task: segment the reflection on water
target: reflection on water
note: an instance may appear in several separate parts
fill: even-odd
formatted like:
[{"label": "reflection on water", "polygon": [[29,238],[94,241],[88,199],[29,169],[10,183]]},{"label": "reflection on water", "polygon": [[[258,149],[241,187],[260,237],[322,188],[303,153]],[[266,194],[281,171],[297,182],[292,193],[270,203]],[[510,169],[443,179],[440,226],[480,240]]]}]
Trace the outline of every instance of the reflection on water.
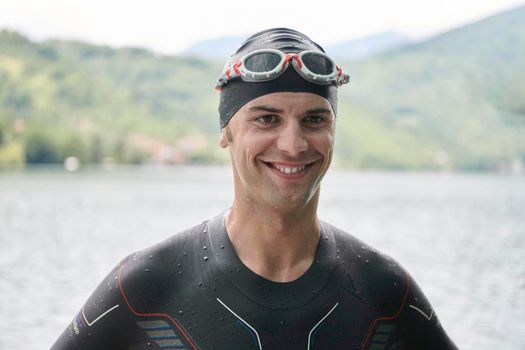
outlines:
[{"label": "reflection on water", "polygon": [[[227,168],[205,167],[177,167],[171,168],[142,167],[138,168],[118,168],[110,172],[86,168],[74,174],[57,168],[0,173],[0,349],[27,349],[29,333],[31,348],[46,349],[52,344],[100,281],[120,259],[131,252],[152,244],[171,234],[216,215],[229,206],[232,199],[231,171]],[[445,328],[462,350],[525,349],[525,265],[522,260],[525,247],[525,178],[490,175],[359,173],[331,169],[323,185],[319,217],[351,233],[395,258],[411,272],[432,302]]]}]

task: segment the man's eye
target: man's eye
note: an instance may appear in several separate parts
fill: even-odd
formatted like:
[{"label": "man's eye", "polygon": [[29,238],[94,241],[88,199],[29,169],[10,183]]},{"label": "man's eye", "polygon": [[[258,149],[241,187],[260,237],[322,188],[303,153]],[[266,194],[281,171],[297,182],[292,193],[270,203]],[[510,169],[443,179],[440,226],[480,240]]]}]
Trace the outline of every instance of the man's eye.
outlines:
[{"label": "man's eye", "polygon": [[257,121],[262,124],[270,124],[276,121],[276,117],[273,115],[264,115],[257,118],[256,117],[256,121]]},{"label": "man's eye", "polygon": [[323,122],[324,120],[325,119],[321,116],[313,115],[312,116],[308,116],[305,118],[306,122],[313,124],[319,124]]}]

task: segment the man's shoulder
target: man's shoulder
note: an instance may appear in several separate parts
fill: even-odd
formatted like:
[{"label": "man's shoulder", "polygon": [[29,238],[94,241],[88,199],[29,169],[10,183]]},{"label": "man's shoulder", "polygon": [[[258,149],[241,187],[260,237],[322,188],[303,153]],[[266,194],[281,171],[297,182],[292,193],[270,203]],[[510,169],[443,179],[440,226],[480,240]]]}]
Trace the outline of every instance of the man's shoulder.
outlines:
[{"label": "man's shoulder", "polygon": [[323,222],[324,225],[333,232],[334,237],[339,255],[344,259],[351,259],[356,260],[356,262],[360,261],[368,265],[374,266],[377,268],[390,268],[394,267],[401,268],[397,262],[393,258],[368,244],[350,233],[343,230],[329,223]]},{"label": "man's shoulder", "polygon": [[182,256],[187,255],[188,246],[192,245],[192,241],[198,240],[200,234],[203,230],[207,221],[205,221],[186,229],[172,235],[166,239],[151,246],[133,253],[129,255],[121,262],[120,267],[121,272],[119,278],[128,284],[141,283],[154,283],[162,280],[166,278],[166,274],[177,273],[179,265],[178,262]]},{"label": "man's shoulder", "polygon": [[393,302],[392,306],[396,306],[406,293],[408,288],[408,274],[404,269],[396,260],[352,235],[332,225],[327,224],[334,234],[337,249],[339,273],[344,275],[346,280],[358,291],[360,295],[368,301],[376,305],[386,302],[385,298]]}]

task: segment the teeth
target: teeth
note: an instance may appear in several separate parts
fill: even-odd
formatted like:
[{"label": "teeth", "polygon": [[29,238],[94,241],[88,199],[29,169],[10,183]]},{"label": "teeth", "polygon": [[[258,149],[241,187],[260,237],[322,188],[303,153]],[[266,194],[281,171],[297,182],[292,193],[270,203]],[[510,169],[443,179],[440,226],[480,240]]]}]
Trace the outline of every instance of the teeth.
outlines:
[{"label": "teeth", "polygon": [[280,166],[276,164],[272,164],[274,168],[278,170],[283,173],[288,174],[294,174],[303,171],[306,167],[306,165],[298,167],[286,167]]}]

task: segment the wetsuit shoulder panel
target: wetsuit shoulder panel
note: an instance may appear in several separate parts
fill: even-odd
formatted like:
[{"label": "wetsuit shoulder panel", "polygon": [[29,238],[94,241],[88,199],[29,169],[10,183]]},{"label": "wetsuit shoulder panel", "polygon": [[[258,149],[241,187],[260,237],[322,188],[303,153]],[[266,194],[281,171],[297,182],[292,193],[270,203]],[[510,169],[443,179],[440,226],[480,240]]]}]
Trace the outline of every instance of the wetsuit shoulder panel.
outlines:
[{"label": "wetsuit shoulder panel", "polygon": [[458,350],[442,327],[431,305],[415,281],[409,274],[397,261],[373,248],[347,233],[334,227],[338,250],[338,277],[346,276],[346,279],[340,278],[352,287],[344,286],[344,288],[353,290],[353,295],[364,305],[369,305],[369,311],[362,315],[361,322],[366,323],[360,350],[422,350]]},{"label": "wetsuit shoulder panel", "polygon": [[373,248],[350,234],[343,231],[332,226],[337,245],[338,276],[346,276],[345,283],[350,285],[346,287],[360,300],[373,308],[376,313],[387,315],[394,315],[400,310],[406,297],[408,285],[407,274],[395,260]]},{"label": "wetsuit shoulder panel", "polygon": [[122,267],[129,257],[115,267],[99,285],[83,306],[70,324],[52,347],[51,350],[90,349],[124,349],[120,344],[122,338],[127,338],[130,334],[126,331],[133,325],[132,316],[121,293],[119,286],[119,275]]},{"label": "wetsuit shoulder panel", "polygon": [[407,339],[404,344],[404,348],[400,346],[402,344],[399,340],[397,345],[393,342],[392,349],[419,349],[440,350],[444,349],[449,350],[457,350],[457,348],[448,336],[442,326],[438,318],[434,309],[414,279],[407,273],[409,284],[407,299],[401,312],[397,324],[397,330],[394,338],[403,339]]},{"label": "wetsuit shoulder panel", "polygon": [[156,309],[156,303],[166,299],[159,296],[168,282],[170,290],[177,289],[176,279],[167,280],[170,275],[176,274],[177,260],[183,254],[186,242],[190,236],[200,225],[191,229],[180,232],[162,242],[128,256],[115,267],[99,285],[83,306],[77,315],[52,347],[52,350],[109,349],[113,350],[124,349],[133,349],[140,344],[145,344],[151,341],[137,320],[150,314]]},{"label": "wetsuit shoulder panel", "polygon": [[122,265],[119,278],[121,285],[121,291],[127,299],[130,306],[137,305],[141,305],[142,310],[154,310],[162,308],[160,304],[164,302],[173,292],[186,287],[180,277],[182,274],[182,269],[179,261],[186,253],[185,248],[189,238],[200,230],[202,225],[198,225],[178,233],[163,241],[153,246],[137,252],[131,255]]}]

